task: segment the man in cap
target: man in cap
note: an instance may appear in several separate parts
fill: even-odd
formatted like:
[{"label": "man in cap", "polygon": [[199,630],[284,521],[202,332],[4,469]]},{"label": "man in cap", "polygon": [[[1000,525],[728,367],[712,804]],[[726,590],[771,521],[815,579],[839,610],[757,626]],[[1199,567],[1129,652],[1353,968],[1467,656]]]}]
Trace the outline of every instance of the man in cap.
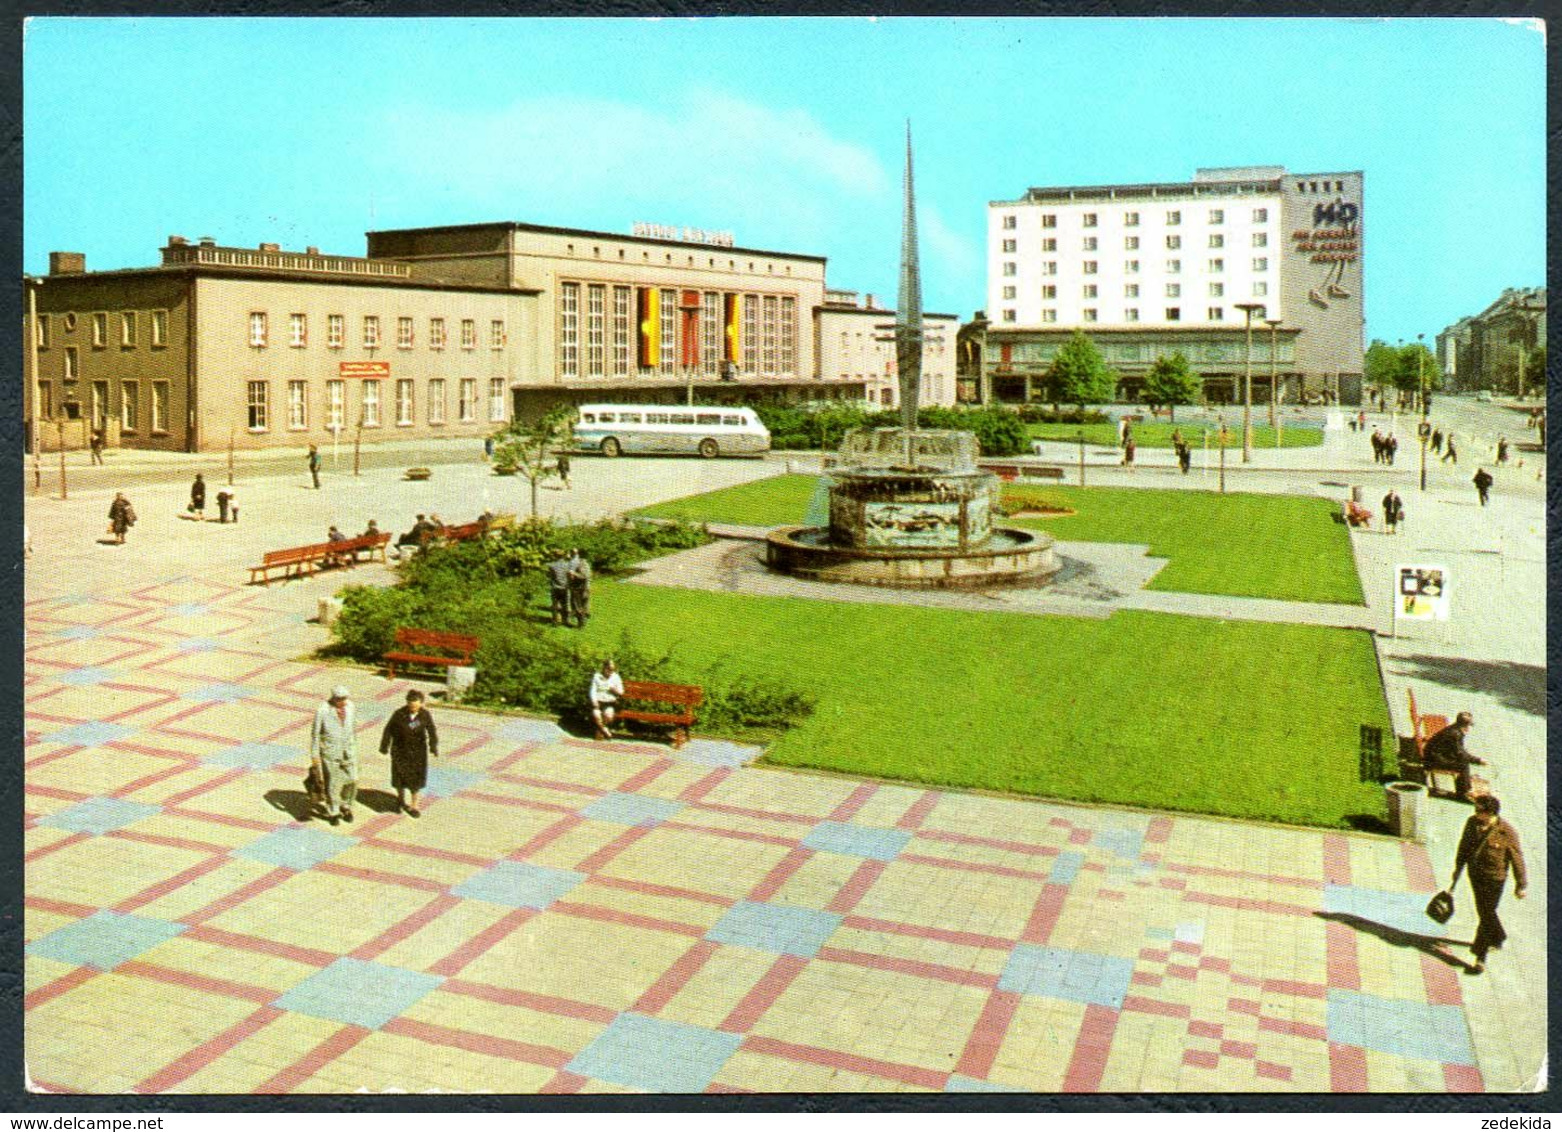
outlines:
[{"label": "man in cap", "polygon": [[309,751],[312,764],[322,778],[325,791],[325,813],[332,826],[342,820],[352,822],[358,770],[355,745],[355,709],[346,686],[338,685],[333,688],[327,701],[318,708],[310,730]]}]

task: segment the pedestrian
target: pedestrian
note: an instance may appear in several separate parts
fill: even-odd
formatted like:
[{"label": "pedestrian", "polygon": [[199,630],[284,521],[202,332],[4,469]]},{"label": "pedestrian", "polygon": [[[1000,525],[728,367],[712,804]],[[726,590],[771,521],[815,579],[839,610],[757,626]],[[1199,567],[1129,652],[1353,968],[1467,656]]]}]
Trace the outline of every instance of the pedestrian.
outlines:
[{"label": "pedestrian", "polygon": [[1133,465],[1136,452],[1136,443],[1131,433],[1124,442],[1124,455],[1123,464],[1131,468]]},{"label": "pedestrian", "polygon": [[1520,840],[1514,828],[1500,817],[1500,800],[1492,794],[1475,798],[1475,812],[1467,821],[1460,839],[1450,891],[1457,883],[1460,871],[1467,868],[1479,926],[1470,947],[1476,962],[1466,968],[1466,974],[1477,975],[1483,972],[1488,951],[1501,948],[1508,936],[1497,913],[1511,865],[1515,881],[1515,898],[1524,899],[1527,893],[1527,875]]},{"label": "pedestrian", "polygon": [[1360,410],[1357,415],[1357,431],[1365,431],[1366,419],[1366,414],[1365,410]]},{"label": "pedestrian", "polygon": [[204,521],[204,511],[206,496],[206,486],[201,473],[197,473],[190,491],[189,511],[200,521]]},{"label": "pedestrian", "polygon": [[114,535],[118,544],[123,544],[129,528],[135,524],[136,516],[132,506],[123,493],[117,493],[108,512],[110,534]]},{"label": "pedestrian", "polygon": [[1440,428],[1434,428],[1431,438],[1430,447],[1434,453],[1440,453],[1442,448],[1443,440],[1443,434]]},{"label": "pedestrian", "polygon": [[[379,749],[382,754],[389,753],[391,758],[391,783],[397,793],[398,808],[413,818],[420,818],[419,795],[426,784],[429,757],[438,757],[438,732],[432,716],[424,708],[424,693],[414,689],[407,692],[405,705],[392,713],[382,732]],[[409,792],[410,805],[405,797]]]},{"label": "pedestrian", "polygon": [[588,695],[588,701],[595,728],[595,737],[600,740],[613,738],[611,727],[615,719],[616,703],[624,694],[624,685],[613,660],[606,659],[599,672],[593,674]]},{"label": "pedestrian", "polygon": [[320,489],[320,470],[322,461],[317,445],[310,444],[307,459],[308,469],[312,478],[314,490]]},{"label": "pedestrian", "polygon": [[239,519],[239,508],[237,502],[235,493],[229,491],[229,518],[232,523],[237,524]]},{"label": "pedestrian", "polygon": [[568,573],[570,606],[578,627],[583,628],[589,618],[590,605],[591,568],[589,563],[580,553],[579,549],[572,549]]},{"label": "pedestrian", "polygon": [[570,600],[570,556],[562,553],[557,558],[548,564],[547,571],[549,585],[552,622],[555,626],[568,625],[571,619]]},{"label": "pedestrian", "polygon": [[570,476],[571,463],[569,453],[561,451],[557,456],[556,470],[564,488],[571,489]]},{"label": "pedestrian", "polygon": [[216,499],[219,511],[219,522],[224,524],[228,523],[229,519],[230,504],[232,499],[232,494],[225,490],[217,492]]},{"label": "pedestrian", "polygon": [[1456,800],[1470,802],[1472,784],[1471,765],[1486,765],[1485,761],[1467,750],[1465,741],[1473,725],[1473,715],[1466,710],[1458,713],[1453,723],[1440,730],[1425,742],[1422,756],[1424,765],[1429,768],[1454,771],[1456,775]]},{"label": "pedestrian", "polygon": [[1499,466],[1506,465],[1508,461],[1509,453],[1509,443],[1505,436],[1499,437],[1496,448],[1496,461]]},{"label": "pedestrian", "polygon": [[1457,453],[1454,434],[1450,430],[1445,439],[1445,447],[1442,462],[1451,462],[1457,465],[1458,454]]},{"label": "pedestrian", "polygon": [[495,441],[492,435],[484,438],[484,446],[485,460],[491,461],[492,459],[495,447]]},{"label": "pedestrian", "polygon": [[1493,483],[1493,477],[1483,468],[1479,467],[1472,481],[1477,489],[1480,505],[1484,507],[1488,506],[1490,489]]},{"label": "pedestrian", "polygon": [[1374,429],[1370,439],[1373,450],[1373,457],[1375,462],[1382,463],[1384,456],[1384,438],[1380,429]]},{"label": "pedestrian", "polygon": [[1393,466],[1397,452],[1398,444],[1397,439],[1392,433],[1385,438],[1384,447],[1387,465]]},{"label": "pedestrian", "polygon": [[105,444],[104,432],[100,426],[92,430],[89,443],[91,462],[94,466],[104,464],[103,455]]},{"label": "pedestrian", "polygon": [[1191,448],[1186,441],[1183,441],[1178,448],[1177,455],[1181,471],[1185,475],[1189,474],[1191,467]]},{"label": "pedestrian", "polygon": [[327,701],[318,707],[310,730],[309,751],[312,766],[323,782],[325,815],[333,826],[342,821],[354,821],[353,806],[356,797],[358,772],[355,735],[356,721],[355,707],[345,686],[338,685],[333,688]]},{"label": "pedestrian", "polygon": [[1402,500],[1395,489],[1390,488],[1388,494],[1383,498],[1382,503],[1385,525],[1389,534],[1396,534],[1398,524],[1403,520],[1404,514]]}]

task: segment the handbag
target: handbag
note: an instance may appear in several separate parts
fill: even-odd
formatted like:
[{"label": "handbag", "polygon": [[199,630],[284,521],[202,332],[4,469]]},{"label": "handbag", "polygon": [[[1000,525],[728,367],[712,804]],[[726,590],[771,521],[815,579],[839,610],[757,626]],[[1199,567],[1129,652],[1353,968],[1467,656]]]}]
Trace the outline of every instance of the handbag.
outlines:
[{"label": "handbag", "polygon": [[317,765],[312,763],[308,772],[303,780],[303,785],[311,803],[323,806],[326,796],[323,778]]},{"label": "handbag", "polygon": [[1451,918],[1455,909],[1454,900],[1451,892],[1444,890],[1435,894],[1429,902],[1425,910],[1426,915],[1431,919],[1440,924],[1446,924]]}]

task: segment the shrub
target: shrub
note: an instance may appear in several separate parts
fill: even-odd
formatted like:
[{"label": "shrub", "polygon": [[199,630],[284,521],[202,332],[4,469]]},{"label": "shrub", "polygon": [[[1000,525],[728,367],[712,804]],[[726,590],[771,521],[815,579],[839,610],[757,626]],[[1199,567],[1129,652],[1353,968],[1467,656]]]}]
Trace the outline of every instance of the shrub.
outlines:
[{"label": "shrub", "polygon": [[1081,410],[1077,408],[1063,409],[1048,408],[1038,404],[1031,403],[1020,406],[1017,411],[1021,421],[1028,424],[1045,423],[1085,424],[1096,423],[1108,423],[1110,419],[1105,413],[1093,409]]}]

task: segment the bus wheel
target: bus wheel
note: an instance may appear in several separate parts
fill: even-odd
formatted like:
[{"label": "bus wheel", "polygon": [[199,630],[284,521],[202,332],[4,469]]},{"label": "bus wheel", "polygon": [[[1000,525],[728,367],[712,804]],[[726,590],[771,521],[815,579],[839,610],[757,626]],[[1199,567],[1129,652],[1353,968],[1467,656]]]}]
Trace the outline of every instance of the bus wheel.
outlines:
[{"label": "bus wheel", "polygon": [[611,458],[618,457],[621,453],[621,445],[614,437],[608,437],[601,442],[600,449],[603,455]]},{"label": "bus wheel", "polygon": [[698,450],[701,457],[708,459],[715,458],[719,453],[719,449],[717,443],[714,439],[706,438],[699,443]]}]

